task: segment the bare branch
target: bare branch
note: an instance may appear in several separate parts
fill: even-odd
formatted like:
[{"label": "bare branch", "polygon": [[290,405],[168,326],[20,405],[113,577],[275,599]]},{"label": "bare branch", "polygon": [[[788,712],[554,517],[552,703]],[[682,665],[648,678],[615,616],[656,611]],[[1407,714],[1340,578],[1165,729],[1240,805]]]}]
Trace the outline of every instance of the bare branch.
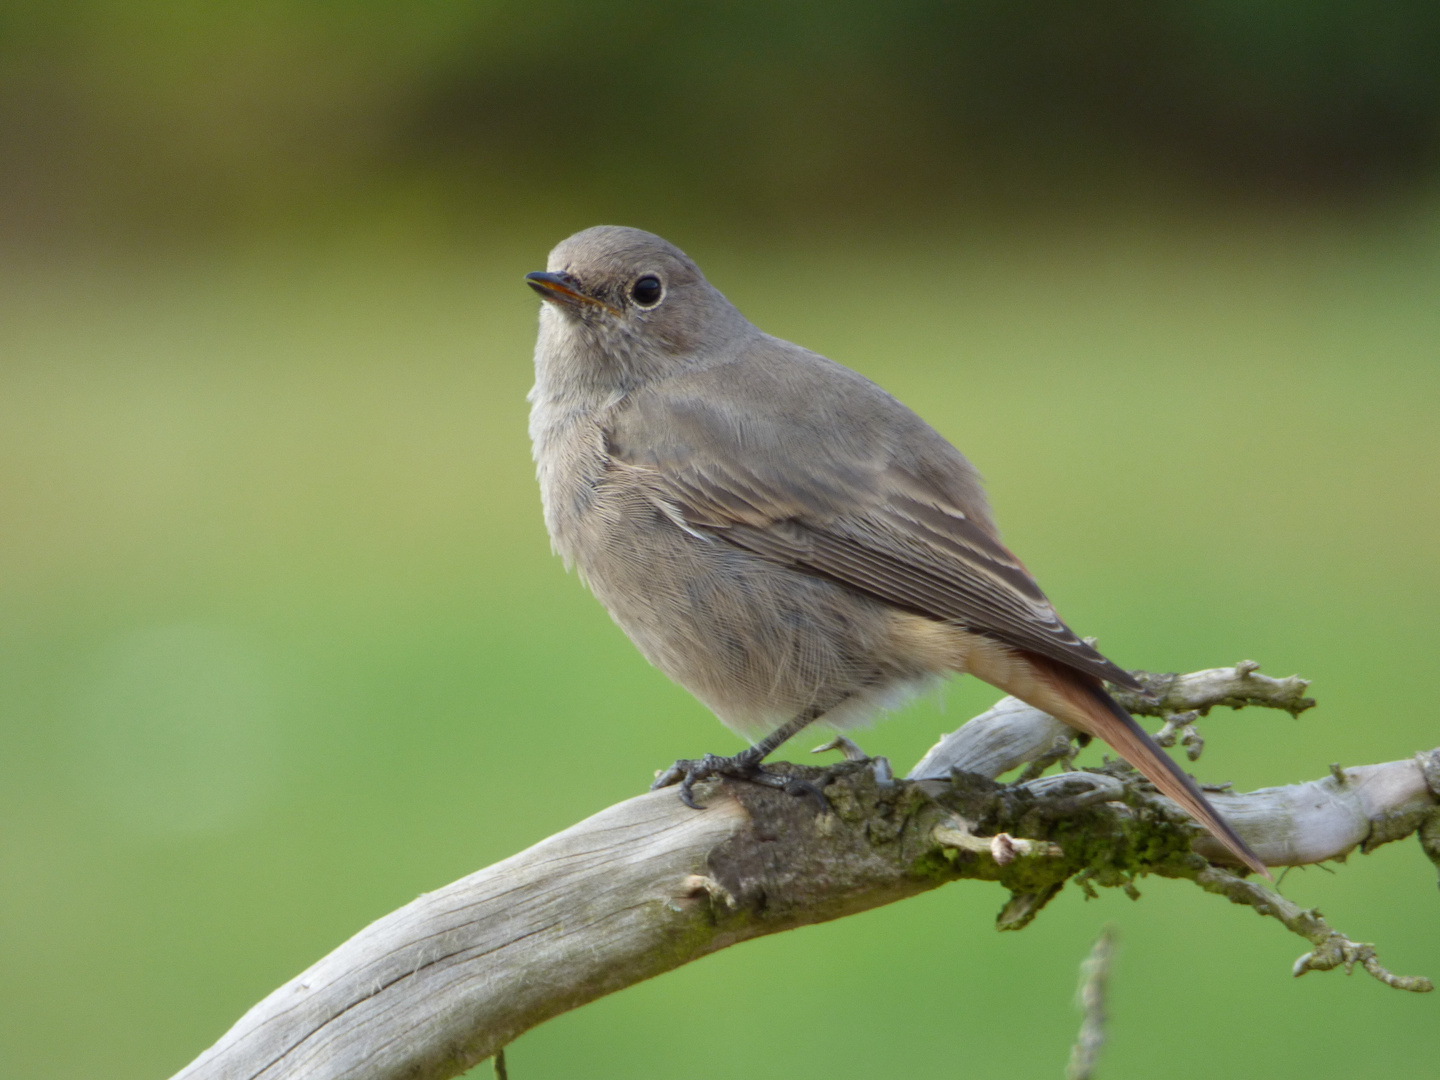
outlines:
[{"label": "bare branch", "polygon": [[1258,882],[1242,879],[1220,868],[1206,867],[1189,876],[1207,891],[1227,896],[1233,903],[1249,905],[1262,915],[1274,917],[1295,933],[1311,942],[1316,948],[1297,959],[1292,972],[1297,978],[1309,971],[1331,970],[1343,964],[1348,974],[1358,962],[1375,978],[1394,988],[1416,992],[1431,992],[1434,984],[1423,976],[1395,976],[1379,964],[1372,944],[1355,942],[1331,928],[1316,909],[1304,909]]},{"label": "bare branch", "polygon": [[1067,751],[1075,733],[1068,725],[1015,698],[1005,697],[991,708],[941,739],[911,770],[906,779],[921,781],[947,781],[955,769],[993,778],[1056,750]]},{"label": "bare branch", "polygon": [[[1426,990],[1425,979],[1392,976],[1377,963],[1372,947],[1352,941],[1269,890],[1206,862],[1222,860],[1188,818],[1121,762],[1001,785],[994,775],[1069,747],[1056,722],[1009,698],[943,740],[904,781],[895,781],[881,759],[849,760],[826,769],[787,767],[824,791],[828,813],[769,788],[726,781],[696,788],[708,808],[697,813],[663,790],[623,802],[504,861],[420,898],[373,924],[251,1009],[221,1040],[179,1075],[188,1079],[442,1080],[494,1055],[527,1029],[561,1012],[741,941],[866,910],[964,878],[1000,882],[1011,893],[996,922],[999,929],[1023,928],[1072,877],[1084,888],[1119,887],[1133,892],[1136,878],[1148,873],[1185,878],[1276,917],[1315,946],[1297,971],[1360,965],[1393,987]],[[1273,866],[1341,857],[1418,831],[1428,854],[1440,853],[1440,750],[1407,760],[1345,769],[1306,784],[1215,799],[1243,837]],[[1166,699],[1230,703],[1236,680],[1258,684],[1254,702],[1296,709],[1303,680],[1276,680],[1223,668],[1224,677],[1173,677]]]},{"label": "bare branch", "polygon": [[882,787],[866,762],[806,772],[825,780],[833,812],[817,815],[809,802],[746,784],[700,786],[706,810],[693,812],[667,791],[643,795],[612,807],[510,859],[419,898],[370,926],[257,1005],[214,1046],[179,1075],[189,1078],[327,1077],[366,1080],[454,1076],[549,1017],[749,938],[848,915],[926,891],[958,877],[979,862],[973,855],[951,862],[928,833],[948,813],[912,785]]},{"label": "bare branch", "polygon": [[1246,660],[1228,668],[1209,669],[1188,674],[1132,672],[1146,688],[1148,697],[1122,690],[1115,691],[1116,699],[1133,714],[1165,718],[1191,710],[1205,716],[1215,706],[1227,706],[1233,709],[1255,706],[1281,709],[1296,716],[1315,705],[1314,699],[1303,696],[1311,683],[1297,675],[1279,679],[1259,674],[1259,663]]},{"label": "bare branch", "polygon": [[1242,661],[1232,668],[1213,669],[1184,675],[1137,672],[1151,697],[1117,689],[1117,699],[1134,714],[1161,717],[1165,723],[1155,737],[1158,744],[1164,747],[1182,744],[1190,761],[1199,761],[1206,743],[1196,728],[1196,722],[1218,704],[1238,709],[1253,705],[1282,709],[1294,716],[1315,705],[1314,700],[1303,696],[1310,682],[1294,675],[1282,680],[1258,674],[1259,665],[1253,661]]},{"label": "bare branch", "polygon": [[[1209,799],[1269,866],[1298,866],[1343,859],[1358,846],[1367,853],[1382,844],[1414,834],[1435,811],[1436,798],[1418,756],[1406,760],[1334,770],[1330,775],[1306,783],[1257,790],[1244,795],[1212,794]],[[1222,846],[1207,837],[1197,837],[1194,850],[1218,862],[1229,862]]]}]

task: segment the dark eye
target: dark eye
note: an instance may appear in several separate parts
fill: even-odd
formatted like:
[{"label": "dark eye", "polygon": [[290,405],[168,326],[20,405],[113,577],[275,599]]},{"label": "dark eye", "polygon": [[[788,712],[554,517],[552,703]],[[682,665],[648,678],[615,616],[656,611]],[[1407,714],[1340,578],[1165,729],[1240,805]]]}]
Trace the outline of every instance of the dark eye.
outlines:
[{"label": "dark eye", "polygon": [[659,302],[663,294],[662,284],[656,276],[647,274],[639,278],[632,287],[631,295],[637,304],[643,307],[652,307]]}]

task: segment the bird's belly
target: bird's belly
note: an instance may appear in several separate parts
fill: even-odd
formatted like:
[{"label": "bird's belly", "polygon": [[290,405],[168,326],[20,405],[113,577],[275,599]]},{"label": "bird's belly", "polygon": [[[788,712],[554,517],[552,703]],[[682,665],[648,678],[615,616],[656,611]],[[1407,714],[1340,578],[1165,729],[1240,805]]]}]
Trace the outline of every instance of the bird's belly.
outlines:
[{"label": "bird's belly", "polygon": [[861,722],[949,667],[918,656],[897,640],[893,608],[844,586],[763,559],[714,536],[693,533],[681,528],[639,491],[611,491],[598,497],[578,525],[588,533],[581,543],[568,545],[590,588],[648,660],[706,704],[731,728],[753,737],[808,709],[837,710],[825,720],[838,725]]}]

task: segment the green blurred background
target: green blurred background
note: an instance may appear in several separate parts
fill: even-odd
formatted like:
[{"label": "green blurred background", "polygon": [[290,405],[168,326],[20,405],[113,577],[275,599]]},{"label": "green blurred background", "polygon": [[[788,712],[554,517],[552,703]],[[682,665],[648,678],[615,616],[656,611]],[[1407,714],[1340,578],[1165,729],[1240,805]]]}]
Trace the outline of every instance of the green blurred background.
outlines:
[{"label": "green blurred background", "polygon": [[[1415,2],[939,2],[650,5],[278,0],[11,0],[0,13],[0,1076],[161,1078],[191,1059],[255,1001],[378,915],[633,793],[673,757],[738,745],[693,701],[648,667],[547,549],[524,431],[536,302],[519,280],[568,232],[603,221],[653,228],[680,243],[758,324],[862,370],[917,407],[981,466],[1008,536],[1073,624],[1127,666],[1186,670],[1255,658],[1271,673],[1312,676],[1321,707],[1300,719],[1248,713],[1212,717],[1201,778],[1260,787],[1433,747],[1440,461],[1440,6]],[[1120,926],[1106,1077],[1431,1075],[1439,1001],[1337,974],[1289,978],[1302,941],[1183,883],[1146,881],[1142,902],[1068,890],[1024,933],[994,932],[999,890],[967,884],[834,924],[744,945],[546,1024],[511,1048],[514,1077],[631,1077],[675,1070],[744,1077],[1060,1076],[1078,1020],[1070,1002],[1078,963],[1104,921]],[[1440,905],[1434,871],[1411,840],[1339,869],[1290,873],[1282,887],[1404,971],[1440,977]],[[995,695],[961,682],[862,738],[902,767]]]}]

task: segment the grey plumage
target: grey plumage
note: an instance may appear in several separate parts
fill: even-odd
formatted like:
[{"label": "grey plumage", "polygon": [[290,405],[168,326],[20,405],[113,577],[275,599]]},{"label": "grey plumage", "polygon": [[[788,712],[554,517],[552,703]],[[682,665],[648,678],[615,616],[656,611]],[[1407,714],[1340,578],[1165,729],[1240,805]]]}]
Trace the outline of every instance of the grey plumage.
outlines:
[{"label": "grey plumage", "polygon": [[950,671],[969,671],[1108,741],[1194,813],[1253,865],[1259,865],[1178,768],[1134,725],[1121,733],[1099,680],[1135,689],[1134,679],[1071,633],[1020,562],[1001,543],[977,474],[963,456],[907,407],[858,373],[753,327],[673,244],[638,230],[600,226],[574,235],[553,249],[546,271],[528,278],[543,298],[530,422],[547,524],[556,550],[575,568],[648,660],[702,700],[730,727],[754,737],[796,717],[820,716],[832,727],[857,723]]}]

